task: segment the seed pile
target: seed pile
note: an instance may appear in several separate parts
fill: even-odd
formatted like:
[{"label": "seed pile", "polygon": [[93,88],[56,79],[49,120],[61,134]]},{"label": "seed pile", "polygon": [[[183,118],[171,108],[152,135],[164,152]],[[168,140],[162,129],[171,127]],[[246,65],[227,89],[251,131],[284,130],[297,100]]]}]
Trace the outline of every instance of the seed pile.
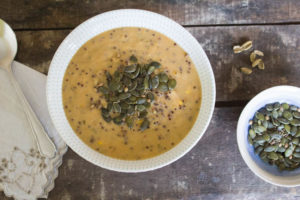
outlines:
[{"label": "seed pile", "polygon": [[250,129],[249,127],[248,142],[255,147],[255,153],[258,154],[263,161],[270,164],[275,165],[281,170],[292,170],[300,166],[300,145],[299,141],[300,137],[300,108],[296,107],[296,106],[285,103],[281,104],[277,102],[272,104],[268,104],[264,107],[257,111],[253,119],[249,121]]},{"label": "seed pile", "polygon": [[132,128],[136,119],[141,119],[143,120],[140,126],[140,131],[143,131],[148,128],[150,123],[147,117],[148,112],[147,110],[151,107],[151,103],[155,100],[155,91],[162,92],[167,92],[174,89],[176,86],[176,80],[171,78],[164,72],[157,74],[154,73],[155,70],[160,68],[161,64],[155,61],[148,64],[139,64],[137,59],[133,54],[129,59],[130,65],[124,67],[120,67],[115,71],[113,75],[106,71],[106,75],[107,85],[101,84],[97,87],[97,91],[103,94],[107,102],[107,107],[101,107],[101,114],[106,123],[112,121],[119,126],[125,122],[129,128]]},{"label": "seed pile", "polygon": [[[251,64],[252,68],[258,67],[258,69],[263,70],[265,69],[265,66],[263,61],[261,57],[265,56],[263,55],[265,54],[261,51],[259,50],[255,50],[251,52],[250,57]],[[252,41],[248,41],[246,42],[240,46],[241,45],[237,45],[233,47],[233,50],[235,54],[243,52],[249,50],[253,47],[253,43]],[[245,67],[241,67],[240,69],[242,73],[247,74],[245,75],[250,75],[253,71],[251,68]]]}]

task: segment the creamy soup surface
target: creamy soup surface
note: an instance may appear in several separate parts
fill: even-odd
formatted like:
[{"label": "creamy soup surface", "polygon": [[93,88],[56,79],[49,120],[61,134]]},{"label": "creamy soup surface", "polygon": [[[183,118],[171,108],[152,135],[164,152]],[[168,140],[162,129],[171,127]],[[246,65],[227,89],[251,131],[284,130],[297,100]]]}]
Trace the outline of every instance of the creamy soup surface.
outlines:
[{"label": "creamy soup surface", "polygon": [[[66,116],[71,126],[80,139],[84,141],[91,148],[105,155],[115,158],[126,160],[138,160],[153,157],[163,153],[169,150],[179,143],[188,133],[192,127],[197,117],[200,108],[201,100],[201,88],[200,81],[193,63],[185,51],[173,41],[167,37],[157,32],[145,28],[129,27],[127,28],[120,28],[111,30],[98,35],[87,42],[81,47],[71,60],[64,76],[62,93],[63,97],[63,103]],[[148,111],[148,118],[150,122],[150,127],[142,132],[139,129],[142,120],[136,120],[135,126],[130,130],[125,124],[117,125],[112,122],[105,122],[101,115],[100,108],[107,105],[105,99],[101,93],[97,93],[96,86],[100,83],[106,84],[105,69],[112,74],[118,67],[127,66],[130,55],[134,55],[138,58],[138,63],[148,63],[152,61],[156,61],[161,63],[161,68],[156,70],[155,73],[163,71],[178,82],[175,89],[167,93],[157,93],[154,101]],[[96,101],[98,106],[97,108],[92,108]]]}]

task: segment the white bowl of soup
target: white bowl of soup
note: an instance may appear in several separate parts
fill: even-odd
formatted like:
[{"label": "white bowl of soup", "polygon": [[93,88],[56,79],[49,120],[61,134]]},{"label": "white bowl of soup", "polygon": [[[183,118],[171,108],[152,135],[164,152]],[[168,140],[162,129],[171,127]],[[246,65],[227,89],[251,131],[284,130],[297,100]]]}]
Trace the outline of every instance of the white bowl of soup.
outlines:
[{"label": "white bowl of soup", "polygon": [[[156,169],[171,163],[183,156],[198,142],[203,135],[211,119],[215,102],[215,82],[213,72],[209,61],[201,46],[193,36],[181,26],[167,17],[148,11],[132,9],[123,9],[104,13],[87,20],[72,31],[61,44],[55,54],[50,66],[47,83],[47,99],[49,111],[56,128],[67,144],[78,154],[85,159],[103,168],[123,172],[141,172]],[[151,77],[164,73],[171,79],[176,80],[176,87],[163,93],[153,88],[146,91],[155,93],[155,99],[152,103],[147,99],[147,129],[141,130],[141,125],[145,119],[140,119],[140,113],[135,105],[136,118],[132,127],[126,127],[125,118],[119,123],[104,119],[101,115],[101,111],[108,106],[110,97],[99,93],[97,87],[104,87],[107,80],[107,73],[111,74],[129,65],[131,56],[136,57],[139,66],[150,67],[148,63],[156,62],[160,63],[160,68],[153,71]],[[124,88],[124,92],[129,93],[128,88]],[[115,95],[114,91],[108,94]],[[129,115],[123,112],[122,116]],[[141,93],[142,97],[146,97]]]}]

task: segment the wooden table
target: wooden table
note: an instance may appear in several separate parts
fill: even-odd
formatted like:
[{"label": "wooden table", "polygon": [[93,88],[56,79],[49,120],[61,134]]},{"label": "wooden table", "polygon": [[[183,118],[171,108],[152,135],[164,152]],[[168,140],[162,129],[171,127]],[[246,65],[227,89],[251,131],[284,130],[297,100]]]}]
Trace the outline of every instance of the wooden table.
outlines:
[{"label": "wooden table", "polygon": [[[208,55],[215,74],[217,90],[217,99],[216,106],[212,120],[203,138],[189,153],[179,160],[172,164],[160,169],[146,173],[130,174],[113,172],[94,166],[78,156],[70,149],[64,158],[64,162],[59,171],[59,176],[55,182],[56,186],[49,196],[50,200],[108,200],[112,199],[121,200],[142,199],[146,200],[167,199],[211,200],[236,199],[279,199],[292,200],[300,199],[299,188],[282,188],[271,185],[263,181],[254,175],[243,161],[238,150],[236,139],[236,127],[238,118],[243,107],[249,100],[259,92],[272,86],[286,84],[300,86],[300,0],[176,0],[101,0],[0,0],[0,17],[9,23],[16,32],[19,46],[17,60],[47,75],[49,64],[56,50],[61,42],[72,29],[85,20],[102,12],[122,8],[136,8],[150,10],[168,16],[181,24],[196,37]],[[248,39],[253,40],[255,49],[261,49],[265,54],[264,61],[267,68],[263,71],[257,71],[250,76],[242,75],[238,69],[242,66],[249,66],[249,59],[247,54],[236,55],[232,53],[232,46]],[[0,194],[0,199],[6,199],[3,194]]]}]

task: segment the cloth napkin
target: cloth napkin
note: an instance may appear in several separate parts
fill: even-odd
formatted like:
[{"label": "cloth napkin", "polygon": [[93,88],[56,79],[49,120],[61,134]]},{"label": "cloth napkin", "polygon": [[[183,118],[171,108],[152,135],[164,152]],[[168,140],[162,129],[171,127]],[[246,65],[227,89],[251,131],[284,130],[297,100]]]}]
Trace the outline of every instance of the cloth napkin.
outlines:
[{"label": "cloth napkin", "polygon": [[25,96],[44,127],[50,138],[56,146],[57,152],[54,158],[46,158],[40,155],[39,151],[31,131],[25,114],[21,106],[20,100],[17,95],[6,71],[0,68],[0,190],[4,191],[5,195],[20,200],[34,200],[42,197],[46,198],[48,194],[54,187],[54,180],[58,175],[58,168],[61,164],[63,154],[67,151],[67,147],[54,128],[47,109],[46,98],[46,76],[18,62],[13,62],[13,72]]}]

